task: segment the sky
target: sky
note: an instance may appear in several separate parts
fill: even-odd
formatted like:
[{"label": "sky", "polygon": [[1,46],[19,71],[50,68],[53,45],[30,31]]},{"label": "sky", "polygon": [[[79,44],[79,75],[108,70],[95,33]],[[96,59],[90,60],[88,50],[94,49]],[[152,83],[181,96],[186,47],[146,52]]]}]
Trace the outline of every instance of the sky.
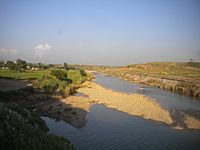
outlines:
[{"label": "sky", "polygon": [[150,62],[159,61],[188,61],[192,58],[195,61],[200,61],[200,0],[0,0],[0,60],[15,60],[19,58],[23,59],[29,62],[58,63],[88,64],[107,65],[121,65]]}]

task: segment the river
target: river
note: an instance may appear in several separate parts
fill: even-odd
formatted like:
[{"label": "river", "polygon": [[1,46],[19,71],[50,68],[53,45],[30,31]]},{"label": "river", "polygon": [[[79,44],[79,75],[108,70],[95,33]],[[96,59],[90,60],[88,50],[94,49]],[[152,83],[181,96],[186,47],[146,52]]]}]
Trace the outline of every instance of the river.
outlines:
[{"label": "river", "polygon": [[[179,131],[170,128],[161,123],[149,120],[145,120],[140,117],[131,116],[125,113],[120,112],[116,110],[105,107],[104,105],[95,104],[91,106],[90,110],[87,114],[86,118],[87,122],[85,126],[79,129],[75,128],[68,124],[62,121],[57,121],[53,119],[47,117],[43,117],[50,130],[49,132],[58,135],[62,136],[67,138],[81,150],[138,150],[144,150],[148,149],[153,150],[157,149],[162,150],[168,149],[173,150],[177,149],[186,150],[195,150],[199,149],[200,145],[200,131],[189,130]],[[95,82],[105,87],[119,92],[134,93],[138,93],[143,94],[152,98],[159,103],[164,107],[168,109],[191,110],[196,111],[198,114],[200,110],[200,102],[191,97],[183,96],[164,90],[157,88],[145,86],[143,90],[139,90],[140,84],[135,84],[108,76],[101,75],[97,74]]]}]

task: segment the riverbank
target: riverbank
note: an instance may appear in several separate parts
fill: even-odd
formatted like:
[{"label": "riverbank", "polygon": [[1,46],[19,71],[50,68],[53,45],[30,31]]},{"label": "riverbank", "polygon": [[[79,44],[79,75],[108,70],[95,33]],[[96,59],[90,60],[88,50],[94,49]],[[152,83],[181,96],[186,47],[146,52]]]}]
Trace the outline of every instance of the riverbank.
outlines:
[{"label": "riverbank", "polygon": [[197,97],[195,98],[200,99],[200,63],[190,62],[186,63],[168,62],[154,62],[156,63],[137,64],[120,67],[116,67],[111,69],[107,68],[108,69],[101,69],[100,73],[101,72],[121,79],[126,80],[130,82],[139,83],[150,86],[154,86],[177,93],[188,96]]},{"label": "riverbank", "polygon": [[[80,109],[77,101],[70,97],[68,100],[71,103],[67,105],[61,99],[75,93],[76,89],[86,80],[91,80],[92,75],[85,74],[82,70],[61,70],[54,70],[46,71],[46,75],[39,76],[36,72],[22,72],[1,71],[0,73],[3,78],[0,78],[0,106],[1,104],[0,111],[1,116],[0,119],[0,127],[1,125],[0,134],[0,147],[4,149],[63,149],[72,150],[76,149],[74,145],[70,143],[67,139],[53,135],[48,135],[48,129],[41,117],[44,116],[48,116],[53,118],[65,120],[67,122],[69,122],[76,127],[82,127],[84,124],[86,112],[85,109],[88,110],[90,105],[84,102],[84,99],[80,99],[84,104],[84,109],[80,107]],[[61,114],[60,106],[64,105],[63,112],[66,112]],[[31,77],[34,75],[38,75],[36,78],[29,78],[31,73]],[[75,101],[77,108],[71,107]]]},{"label": "riverbank", "polygon": [[118,78],[121,79],[136,83],[140,83],[145,85],[158,87],[163,89],[171,91],[175,93],[177,93],[188,96],[197,97],[199,100],[200,98],[200,84],[196,82],[192,81],[188,81],[177,79],[159,77],[146,75],[137,75],[125,73],[121,73],[123,74],[117,74],[119,75],[114,74],[113,76]]}]

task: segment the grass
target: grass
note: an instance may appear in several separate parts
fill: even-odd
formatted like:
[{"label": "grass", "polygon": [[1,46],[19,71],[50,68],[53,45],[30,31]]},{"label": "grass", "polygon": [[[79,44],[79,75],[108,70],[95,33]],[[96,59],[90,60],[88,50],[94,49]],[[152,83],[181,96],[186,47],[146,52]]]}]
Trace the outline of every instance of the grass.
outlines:
[{"label": "grass", "polygon": [[0,77],[9,78],[24,80],[31,80],[38,79],[38,78],[43,76],[44,75],[48,74],[48,71],[33,71],[19,72],[7,70],[0,70]]}]

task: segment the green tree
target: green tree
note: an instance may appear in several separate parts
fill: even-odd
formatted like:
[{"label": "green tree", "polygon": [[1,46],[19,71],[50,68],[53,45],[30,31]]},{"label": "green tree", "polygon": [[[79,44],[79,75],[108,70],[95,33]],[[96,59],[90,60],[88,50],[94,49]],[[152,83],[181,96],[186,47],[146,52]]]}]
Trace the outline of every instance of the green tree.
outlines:
[{"label": "green tree", "polygon": [[16,64],[12,61],[10,61],[8,60],[5,65],[5,67],[7,67],[11,70],[16,70]]},{"label": "green tree", "polygon": [[53,64],[49,64],[48,67],[50,68],[54,68],[54,65]]},{"label": "green tree", "polygon": [[0,61],[0,68],[1,70],[3,66],[4,68],[4,63],[5,65],[4,61]]},{"label": "green tree", "polygon": [[64,64],[64,68],[65,70],[69,70],[68,64],[65,62]]},{"label": "green tree", "polygon": [[82,76],[86,76],[86,74],[84,70],[82,68],[80,71],[80,75]]},{"label": "green tree", "polygon": [[21,72],[19,71],[25,71],[27,66],[27,65],[26,61],[19,59],[17,59],[16,64],[17,71]]},{"label": "green tree", "polygon": [[51,73],[51,75],[55,76],[56,78],[60,80],[65,81],[69,78],[67,78],[67,73],[61,70],[52,70]]}]

